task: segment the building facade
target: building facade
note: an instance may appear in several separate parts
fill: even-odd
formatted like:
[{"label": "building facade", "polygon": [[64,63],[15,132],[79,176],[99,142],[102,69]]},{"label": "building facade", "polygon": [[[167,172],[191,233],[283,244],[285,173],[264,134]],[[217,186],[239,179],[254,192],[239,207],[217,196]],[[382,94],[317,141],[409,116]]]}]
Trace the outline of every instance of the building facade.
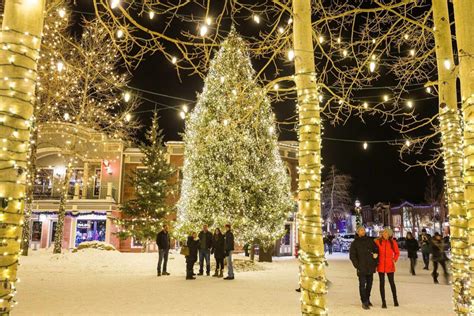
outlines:
[{"label": "building facade", "polygon": [[[37,165],[38,174],[34,182],[34,196],[31,222],[31,244],[32,249],[47,248],[53,246],[60,198],[60,188],[63,184],[67,162],[72,160],[71,175],[68,187],[68,199],[66,205],[66,217],[64,225],[64,236],[62,247],[70,250],[85,241],[103,241],[111,244],[121,251],[128,252],[142,252],[142,245],[132,239],[120,240],[115,234],[120,228],[115,225],[113,219],[121,217],[120,204],[134,197],[134,188],[129,179],[137,169],[144,168],[141,162],[143,155],[138,148],[131,147],[122,141],[109,138],[102,134],[83,129],[78,131],[76,126],[64,124],[61,128],[74,128],[74,141],[78,144],[74,151],[70,150],[68,157],[61,142],[72,142],[59,136],[58,127],[51,128],[48,134],[51,142],[41,142],[42,145],[38,148]],[[279,142],[280,152],[290,178],[293,196],[296,196],[297,186],[297,145],[292,142]],[[295,214],[292,214],[285,223],[286,233],[276,244],[275,251],[276,255],[293,255],[297,241]],[[184,157],[184,144],[180,142],[166,142],[167,156],[170,163],[176,171],[173,181],[181,182]],[[179,197],[168,202],[175,205]],[[156,250],[153,242],[149,250]],[[174,220],[177,214],[173,214],[169,220]]]}]

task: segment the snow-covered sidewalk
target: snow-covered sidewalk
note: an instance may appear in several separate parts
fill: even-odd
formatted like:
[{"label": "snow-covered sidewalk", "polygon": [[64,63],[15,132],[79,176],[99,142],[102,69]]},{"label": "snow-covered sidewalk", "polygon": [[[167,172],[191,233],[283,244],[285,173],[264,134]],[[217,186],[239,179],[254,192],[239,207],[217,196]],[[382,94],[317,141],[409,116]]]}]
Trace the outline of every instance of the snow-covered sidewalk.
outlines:
[{"label": "snow-covered sidewalk", "polygon": [[[237,272],[235,281],[227,281],[211,277],[199,277],[194,281],[185,281],[184,257],[177,255],[171,255],[168,269],[172,276],[156,277],[156,254],[132,254],[91,250],[55,256],[46,251],[32,251],[30,257],[21,257],[17,300],[19,304],[14,310],[13,315],[299,315],[299,294],[295,292],[298,279],[298,262],[294,259],[282,258],[271,264],[259,264],[259,271]],[[345,254],[335,254],[329,257],[328,277],[332,283],[328,297],[329,315],[452,315],[450,286],[433,284],[428,271],[421,270],[415,278],[408,274],[408,260],[401,258],[396,277],[401,307],[395,309],[390,298],[388,301],[388,310],[381,310],[377,276],[375,280],[371,298],[375,306],[369,311],[362,310],[359,301],[356,275]],[[390,291],[386,284],[389,299]]]}]

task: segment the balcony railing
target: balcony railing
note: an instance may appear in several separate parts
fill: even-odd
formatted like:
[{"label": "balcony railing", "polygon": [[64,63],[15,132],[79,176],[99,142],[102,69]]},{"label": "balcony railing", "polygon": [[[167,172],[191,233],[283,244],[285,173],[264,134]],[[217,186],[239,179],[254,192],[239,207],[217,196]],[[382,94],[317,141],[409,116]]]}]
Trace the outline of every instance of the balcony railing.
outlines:
[{"label": "balcony railing", "polygon": [[[117,202],[117,192],[116,188],[111,185],[111,182],[97,188],[92,187],[88,187],[87,190],[83,190],[83,187],[78,185],[70,185],[68,188],[68,199],[113,199]],[[43,200],[60,199],[61,192],[59,191],[57,187],[54,187],[46,185],[37,184],[33,186],[33,198],[36,200]]]}]

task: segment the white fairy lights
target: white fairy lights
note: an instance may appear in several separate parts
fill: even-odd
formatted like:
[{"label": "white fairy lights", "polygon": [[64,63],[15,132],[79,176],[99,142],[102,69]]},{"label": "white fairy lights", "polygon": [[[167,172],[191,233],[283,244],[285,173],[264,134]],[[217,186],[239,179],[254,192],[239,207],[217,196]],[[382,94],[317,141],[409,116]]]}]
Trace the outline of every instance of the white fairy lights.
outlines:
[{"label": "white fairy lights", "polygon": [[293,58],[294,60],[295,55],[294,51],[291,49],[288,51],[288,59],[289,61],[293,61]]},{"label": "white fairy lights", "polygon": [[120,4],[120,0],[111,0],[110,2],[110,6],[112,10],[113,9],[117,8]]},{"label": "white fairy lights", "polygon": [[[256,238],[260,239],[264,247],[268,246],[284,227],[283,223],[288,214],[286,210],[292,207],[286,172],[278,150],[277,136],[274,119],[269,100],[266,96],[264,88],[257,85],[247,49],[243,40],[232,31],[212,61],[202,91],[194,108],[187,117],[184,140],[186,153],[184,162],[181,199],[178,203],[178,233],[191,231],[209,219],[218,227],[230,220],[241,242]],[[247,113],[253,113],[249,119],[241,120]],[[260,106],[254,112],[250,112],[257,102]],[[246,188],[241,187],[242,182],[249,184]],[[274,83],[270,89],[280,88]],[[271,190],[261,190],[262,186]],[[224,161],[232,161],[231,165]],[[257,181],[261,186],[254,185]]]},{"label": "white fairy lights", "polygon": [[199,31],[200,36],[203,37],[208,33],[208,26],[204,24],[205,25],[201,25]]}]

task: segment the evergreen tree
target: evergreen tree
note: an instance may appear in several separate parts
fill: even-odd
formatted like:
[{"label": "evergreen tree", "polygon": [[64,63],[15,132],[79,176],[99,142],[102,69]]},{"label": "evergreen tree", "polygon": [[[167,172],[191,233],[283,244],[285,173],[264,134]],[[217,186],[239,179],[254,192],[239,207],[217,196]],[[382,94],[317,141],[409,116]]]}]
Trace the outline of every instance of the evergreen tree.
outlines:
[{"label": "evergreen tree", "polygon": [[221,227],[226,223],[231,223],[236,231],[236,238],[240,241],[246,243],[258,242],[262,248],[268,249],[273,246],[274,241],[283,234],[285,221],[291,208],[289,180],[279,153],[274,117],[269,101],[263,89],[257,83],[245,42],[232,30],[215,57],[211,62],[203,91],[198,97],[197,105],[188,118],[184,138],[185,146],[182,189],[178,209],[180,231],[184,233],[200,229],[202,224]]},{"label": "evergreen tree", "polygon": [[142,163],[145,169],[139,169],[133,173],[130,181],[133,185],[135,189],[135,198],[124,203],[121,208],[122,218],[115,221],[123,228],[117,234],[120,239],[126,239],[132,237],[143,245],[143,249],[145,250],[149,242],[154,240],[162,225],[169,220],[168,216],[173,208],[167,203],[167,199],[173,194],[173,185],[170,181],[174,171],[167,160],[166,153],[166,148],[163,143],[163,136],[158,124],[158,115],[154,113],[151,126],[146,135],[147,143],[143,143],[139,146],[144,156]]}]

